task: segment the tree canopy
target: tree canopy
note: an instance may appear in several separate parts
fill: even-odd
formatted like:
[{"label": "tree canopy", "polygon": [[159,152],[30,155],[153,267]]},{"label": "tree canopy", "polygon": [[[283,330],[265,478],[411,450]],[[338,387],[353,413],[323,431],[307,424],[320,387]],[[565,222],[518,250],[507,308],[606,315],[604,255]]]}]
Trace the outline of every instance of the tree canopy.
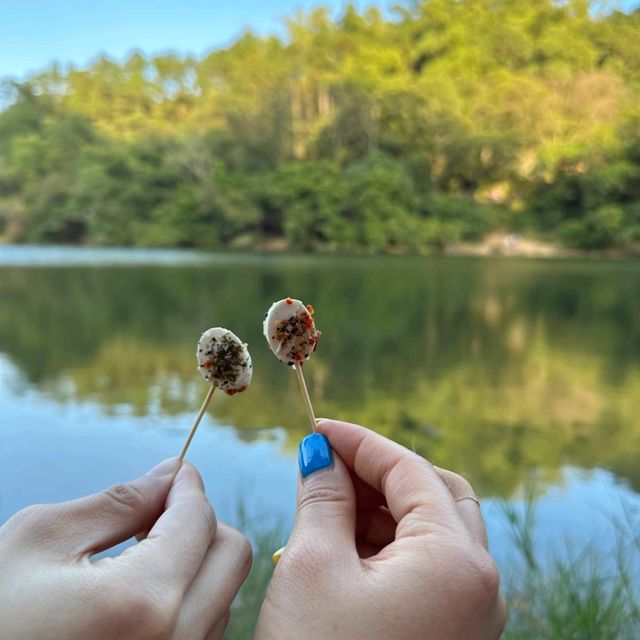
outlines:
[{"label": "tree canopy", "polygon": [[589,0],[412,0],[387,11],[374,7],[359,11],[350,5],[336,18],[324,7],[288,19],[286,37],[262,37],[248,31],[231,45],[199,58],[170,54],[148,56],[136,51],[121,63],[102,56],[86,68],[52,66],[44,72],[7,86],[8,105],[0,114],[0,237],[16,241],[227,247],[249,247],[271,241],[303,250],[428,251],[456,241],[478,239],[494,227],[529,231],[584,249],[640,246],[640,12],[601,11]]}]

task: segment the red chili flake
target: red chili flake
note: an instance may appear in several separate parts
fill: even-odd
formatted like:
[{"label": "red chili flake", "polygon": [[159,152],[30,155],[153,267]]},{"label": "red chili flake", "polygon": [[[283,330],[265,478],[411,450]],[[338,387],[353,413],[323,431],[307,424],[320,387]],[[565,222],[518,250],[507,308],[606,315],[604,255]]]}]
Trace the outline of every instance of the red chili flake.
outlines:
[{"label": "red chili flake", "polygon": [[209,359],[205,361],[202,366],[205,368],[210,368],[215,364],[215,360]]},{"label": "red chili flake", "polygon": [[313,321],[311,315],[308,315],[308,314],[303,317],[304,323],[307,326],[305,327],[311,328],[309,327],[313,326]]},{"label": "red chili flake", "polygon": [[226,392],[227,395],[232,396],[236,394],[236,393],[240,393],[246,390],[247,386],[244,386],[237,389],[227,389]]},{"label": "red chili flake", "polygon": [[290,305],[291,305],[293,301],[291,301],[293,300],[289,297],[286,298],[286,303]]},{"label": "red chili flake", "polygon": [[315,311],[312,305],[308,304],[307,303],[306,307],[311,316],[312,315],[315,313]]}]

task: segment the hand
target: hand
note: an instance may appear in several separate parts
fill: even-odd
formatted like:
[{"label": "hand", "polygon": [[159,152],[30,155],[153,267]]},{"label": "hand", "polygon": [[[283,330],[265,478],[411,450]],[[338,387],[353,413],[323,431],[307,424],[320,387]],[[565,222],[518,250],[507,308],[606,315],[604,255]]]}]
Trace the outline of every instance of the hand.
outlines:
[{"label": "hand", "polygon": [[[505,607],[498,590],[498,572],[486,548],[485,532],[479,507],[473,500],[454,501],[449,490],[432,465],[416,454],[364,428],[346,423],[319,421],[318,433],[307,437],[300,445],[299,460],[303,477],[299,484],[297,512],[294,531],[278,564],[261,611],[255,640],[375,640],[449,640],[494,639],[500,636],[505,620]],[[465,480],[449,472],[449,480]]]},{"label": "hand", "polygon": [[[178,471],[178,459],[171,459],[157,466],[146,475],[128,484],[117,485],[101,493],[65,503],[32,506],[16,514],[0,530],[0,616],[3,638],[7,640],[57,640],[212,639],[221,637],[228,620],[230,605],[251,565],[251,548],[243,536],[225,525],[217,524],[213,509],[206,499],[201,478],[195,468],[185,462]],[[107,557],[91,562],[92,555],[127,539],[141,531],[149,531],[145,538],[116,557]]]}]

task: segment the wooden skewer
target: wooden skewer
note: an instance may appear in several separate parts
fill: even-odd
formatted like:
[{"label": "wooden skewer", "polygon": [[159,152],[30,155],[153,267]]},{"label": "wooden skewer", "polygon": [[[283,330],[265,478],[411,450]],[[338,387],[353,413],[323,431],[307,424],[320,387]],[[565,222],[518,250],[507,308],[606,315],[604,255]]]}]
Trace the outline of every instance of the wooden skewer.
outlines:
[{"label": "wooden skewer", "polygon": [[[314,411],[310,399],[302,371],[302,365],[297,364],[292,366],[295,371],[303,397],[305,405],[311,425],[312,432],[316,433],[316,421]],[[272,556],[272,561],[275,566],[279,562],[281,555],[284,551],[286,547],[282,547],[275,552]]]},{"label": "wooden skewer", "polygon": [[302,364],[295,364],[293,367],[295,371],[303,397],[305,405],[311,425],[312,432],[316,432],[316,420],[313,408],[310,399],[302,371]]},{"label": "wooden skewer", "polygon": [[179,457],[179,461],[181,465],[192,440],[204,414],[210,402],[216,387],[212,384],[200,409],[193,426],[185,443]]}]

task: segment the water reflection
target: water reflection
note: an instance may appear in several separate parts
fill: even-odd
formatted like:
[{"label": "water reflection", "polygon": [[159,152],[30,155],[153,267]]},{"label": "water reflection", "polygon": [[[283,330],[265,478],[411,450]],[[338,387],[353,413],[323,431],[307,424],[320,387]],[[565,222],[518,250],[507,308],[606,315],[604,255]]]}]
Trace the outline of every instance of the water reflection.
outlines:
[{"label": "water reflection", "polygon": [[150,418],[194,411],[207,388],[195,370],[194,351],[199,332],[214,324],[228,326],[249,342],[255,366],[254,384],[244,396],[216,399],[211,410],[219,421],[235,426],[243,439],[259,437],[264,427],[283,426],[295,441],[306,429],[305,417],[292,374],[271,356],[261,335],[261,316],[274,299],[291,294],[313,303],[323,334],[318,352],[306,369],[317,413],[361,422],[416,448],[441,465],[463,470],[482,494],[510,495],[530,468],[541,468],[548,482],[562,482],[558,472],[563,465],[608,468],[640,490],[640,471],[634,454],[640,447],[640,266],[629,263],[547,263],[475,260],[272,258],[233,259],[185,265],[80,266],[43,268],[0,267],[0,348],[37,392],[61,403],[96,402],[107,415],[124,411]]}]

